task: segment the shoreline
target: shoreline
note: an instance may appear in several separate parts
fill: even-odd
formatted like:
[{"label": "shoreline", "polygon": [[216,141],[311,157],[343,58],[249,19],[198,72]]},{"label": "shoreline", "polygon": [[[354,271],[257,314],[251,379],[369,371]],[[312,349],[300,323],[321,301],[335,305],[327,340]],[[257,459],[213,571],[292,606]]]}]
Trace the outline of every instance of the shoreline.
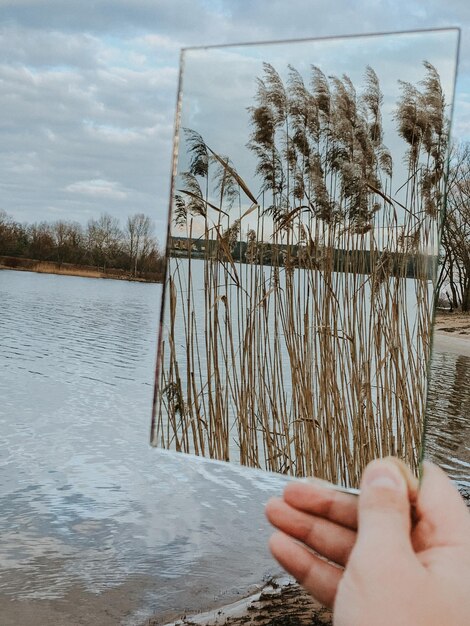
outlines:
[{"label": "shoreline", "polygon": [[433,342],[433,351],[442,352],[447,352],[452,354],[456,354],[461,356],[470,357],[470,337],[460,337],[459,335],[449,334],[436,330]]},{"label": "shoreline", "polygon": [[79,277],[86,278],[117,280],[124,280],[130,282],[135,282],[155,284],[161,284],[162,281],[154,278],[135,277],[128,274],[125,271],[112,268],[102,270],[98,268],[89,266],[82,266],[65,263],[61,264],[57,262],[47,261],[38,261],[31,259],[16,259],[10,263],[0,256],[0,270],[7,270],[31,272],[36,273]]},{"label": "shoreline", "polygon": [[147,621],[144,626],[269,626],[273,624],[277,626],[326,626],[331,624],[332,612],[318,603],[291,578],[286,575],[279,578],[271,579],[260,591],[226,605],[201,612],[187,614],[171,621],[154,618]]},{"label": "shoreline", "polygon": [[458,312],[438,312],[435,319],[433,349],[439,352],[447,352],[470,357],[470,314]]}]

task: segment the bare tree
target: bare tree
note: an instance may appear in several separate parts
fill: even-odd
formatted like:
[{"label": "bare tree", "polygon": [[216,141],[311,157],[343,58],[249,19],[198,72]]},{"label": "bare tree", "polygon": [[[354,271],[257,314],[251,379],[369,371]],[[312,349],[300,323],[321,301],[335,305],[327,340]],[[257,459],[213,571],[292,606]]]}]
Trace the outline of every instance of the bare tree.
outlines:
[{"label": "bare tree", "polygon": [[89,220],[87,227],[87,232],[88,248],[91,254],[93,262],[104,268],[109,265],[110,261],[118,254],[122,235],[119,225],[119,220],[106,213],[102,213],[97,220],[93,219]]},{"label": "bare tree", "polygon": [[442,234],[442,249],[441,270],[438,285],[441,292],[448,287],[450,300],[455,308],[461,307],[462,311],[470,312],[470,144],[468,143],[456,148],[451,163],[448,181],[446,215],[443,223]]},{"label": "bare tree", "polygon": [[49,260],[54,256],[55,250],[55,244],[54,237],[52,233],[51,225],[45,222],[31,224],[28,229],[29,247],[29,256],[34,259]]},{"label": "bare tree", "polygon": [[104,212],[98,219],[90,219],[85,230],[78,222],[59,220],[52,223],[44,222],[29,224],[22,224],[16,221],[3,210],[0,210],[0,255],[62,263],[93,265],[104,269],[111,267],[123,270],[127,276],[130,268],[132,274],[143,278],[151,274],[153,280],[162,278],[164,270],[164,258],[153,235],[154,228],[151,219],[142,214],[135,215],[127,220],[125,231],[121,231],[118,219]]},{"label": "bare tree", "polygon": [[21,256],[26,250],[28,243],[27,231],[25,226],[15,221],[4,211],[4,210],[0,210],[0,254],[4,255]]},{"label": "bare tree", "polygon": [[12,221],[9,215],[4,210],[0,210],[0,254],[4,255],[8,254],[10,246],[11,240],[11,236],[10,232],[11,228],[11,223]]},{"label": "bare tree", "polygon": [[153,235],[153,225],[150,218],[141,213],[137,213],[132,216],[128,217],[124,233],[127,252],[129,256],[130,265],[130,269],[135,277],[144,260],[155,246]]},{"label": "bare tree", "polygon": [[55,258],[59,263],[68,262],[80,262],[82,256],[80,253],[84,238],[82,227],[77,222],[64,221],[60,220],[53,223],[49,229],[54,240],[55,252]]}]

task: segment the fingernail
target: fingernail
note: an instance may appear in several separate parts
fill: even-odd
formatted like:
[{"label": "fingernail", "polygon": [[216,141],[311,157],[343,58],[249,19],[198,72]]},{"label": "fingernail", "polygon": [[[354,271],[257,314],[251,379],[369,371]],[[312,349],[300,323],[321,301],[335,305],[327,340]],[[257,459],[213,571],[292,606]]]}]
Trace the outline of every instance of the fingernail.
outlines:
[{"label": "fingernail", "polygon": [[406,483],[402,474],[396,466],[390,463],[377,461],[370,464],[365,470],[362,485],[364,487],[372,487],[377,488],[403,491],[406,490]]}]

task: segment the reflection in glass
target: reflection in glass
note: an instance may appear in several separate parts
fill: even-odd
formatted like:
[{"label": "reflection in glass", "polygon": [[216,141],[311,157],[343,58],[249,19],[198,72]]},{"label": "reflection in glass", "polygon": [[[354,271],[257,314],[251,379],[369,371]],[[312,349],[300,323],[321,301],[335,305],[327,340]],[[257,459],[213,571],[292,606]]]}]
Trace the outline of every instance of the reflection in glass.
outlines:
[{"label": "reflection in glass", "polygon": [[449,30],[394,35],[185,50],[175,156],[167,271],[158,362],[152,437],[153,445],[293,475],[316,475],[344,485],[356,485],[364,465],[375,456],[398,455],[416,469],[419,461],[425,407],[433,305],[433,285],[438,249],[439,220],[443,206],[449,125],[458,31]]}]

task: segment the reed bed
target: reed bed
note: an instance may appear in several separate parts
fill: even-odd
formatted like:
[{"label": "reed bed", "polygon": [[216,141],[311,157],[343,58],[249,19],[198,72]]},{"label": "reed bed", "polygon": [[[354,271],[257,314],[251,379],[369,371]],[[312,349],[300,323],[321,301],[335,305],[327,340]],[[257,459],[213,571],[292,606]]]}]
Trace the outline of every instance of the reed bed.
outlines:
[{"label": "reed bed", "polygon": [[397,131],[406,143],[406,180],[394,183],[392,156],[383,144],[382,97],[377,74],[368,66],[360,94],[347,76],[327,78],[314,66],[308,82],[291,66],[285,81],[270,64],[265,64],[255,105],[249,111],[253,130],[247,146],[256,156],[260,188],[253,192],[231,162],[208,146],[197,132],[187,129],[183,132],[190,168],[178,175],[167,271],[166,295],[152,430],[153,445],[297,476],[314,475],[345,485],[357,486],[363,467],[373,458],[394,454],[418,469],[423,431],[434,292],[433,281],[442,206],[447,139],[444,99],[437,71],[426,62],[424,79],[417,87],[403,82],[395,113]]}]

